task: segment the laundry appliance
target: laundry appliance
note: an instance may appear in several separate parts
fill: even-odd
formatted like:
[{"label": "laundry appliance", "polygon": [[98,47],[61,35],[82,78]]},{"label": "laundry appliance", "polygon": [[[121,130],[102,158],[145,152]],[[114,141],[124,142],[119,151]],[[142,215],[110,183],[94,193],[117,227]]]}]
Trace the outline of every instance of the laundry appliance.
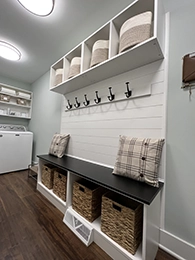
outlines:
[{"label": "laundry appliance", "polygon": [[31,163],[32,155],[33,133],[28,131],[27,131],[25,127],[21,125],[16,125],[0,124],[0,174],[5,173],[21,170],[27,169],[28,167]]}]

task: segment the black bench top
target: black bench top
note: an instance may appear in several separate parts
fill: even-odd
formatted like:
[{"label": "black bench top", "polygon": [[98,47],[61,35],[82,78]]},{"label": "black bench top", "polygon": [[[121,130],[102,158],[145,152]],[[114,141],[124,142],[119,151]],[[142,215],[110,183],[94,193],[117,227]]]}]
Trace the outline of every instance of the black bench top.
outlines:
[{"label": "black bench top", "polygon": [[113,168],[106,167],[104,166],[78,159],[69,156],[65,156],[62,158],[58,158],[54,156],[50,155],[38,155],[37,157],[55,166],[60,168],[71,172],[81,177],[100,185],[108,189],[123,195],[129,198],[139,201],[140,203],[150,205],[155,197],[162,188],[164,183],[160,182],[159,187],[157,188],[141,182],[128,178],[122,176],[118,176],[113,174],[112,173]]}]

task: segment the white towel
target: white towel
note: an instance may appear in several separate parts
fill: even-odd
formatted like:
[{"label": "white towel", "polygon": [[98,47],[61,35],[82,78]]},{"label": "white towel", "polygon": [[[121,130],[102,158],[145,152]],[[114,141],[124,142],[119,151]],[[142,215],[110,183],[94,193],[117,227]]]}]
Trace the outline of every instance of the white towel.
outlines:
[{"label": "white towel", "polygon": [[27,93],[21,92],[19,90],[18,95],[18,96],[29,99],[31,98],[31,95]]},{"label": "white towel", "polygon": [[0,91],[4,93],[15,95],[16,93],[16,91],[15,90],[4,87],[0,87]]}]

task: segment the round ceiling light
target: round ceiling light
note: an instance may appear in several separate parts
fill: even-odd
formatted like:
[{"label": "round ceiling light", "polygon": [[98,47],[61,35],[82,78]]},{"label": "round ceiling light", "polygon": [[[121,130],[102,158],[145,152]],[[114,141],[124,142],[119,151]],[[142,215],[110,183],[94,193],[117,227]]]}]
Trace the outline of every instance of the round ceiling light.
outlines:
[{"label": "round ceiling light", "polygon": [[53,11],[54,7],[54,0],[18,0],[21,5],[29,11],[34,14],[40,16],[46,16],[50,14]]},{"label": "round ceiling light", "polygon": [[9,60],[15,61],[20,60],[21,56],[21,54],[17,48],[16,48],[12,45],[6,42],[2,41],[0,41],[0,57],[2,57]]}]

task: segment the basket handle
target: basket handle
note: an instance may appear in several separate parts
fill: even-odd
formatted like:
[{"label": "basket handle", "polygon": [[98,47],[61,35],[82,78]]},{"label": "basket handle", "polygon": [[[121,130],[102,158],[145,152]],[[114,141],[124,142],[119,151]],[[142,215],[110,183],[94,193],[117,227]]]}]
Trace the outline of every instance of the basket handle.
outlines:
[{"label": "basket handle", "polygon": [[60,174],[58,174],[58,178],[62,179],[60,178],[62,178]]},{"label": "basket handle", "polygon": [[45,166],[45,170],[48,171],[48,168],[46,167]]},{"label": "basket handle", "polygon": [[85,192],[85,189],[81,186],[79,184],[79,190],[83,192]]},{"label": "basket handle", "polygon": [[120,207],[117,205],[113,203],[112,204],[113,208],[120,212],[121,212],[121,207]]}]

